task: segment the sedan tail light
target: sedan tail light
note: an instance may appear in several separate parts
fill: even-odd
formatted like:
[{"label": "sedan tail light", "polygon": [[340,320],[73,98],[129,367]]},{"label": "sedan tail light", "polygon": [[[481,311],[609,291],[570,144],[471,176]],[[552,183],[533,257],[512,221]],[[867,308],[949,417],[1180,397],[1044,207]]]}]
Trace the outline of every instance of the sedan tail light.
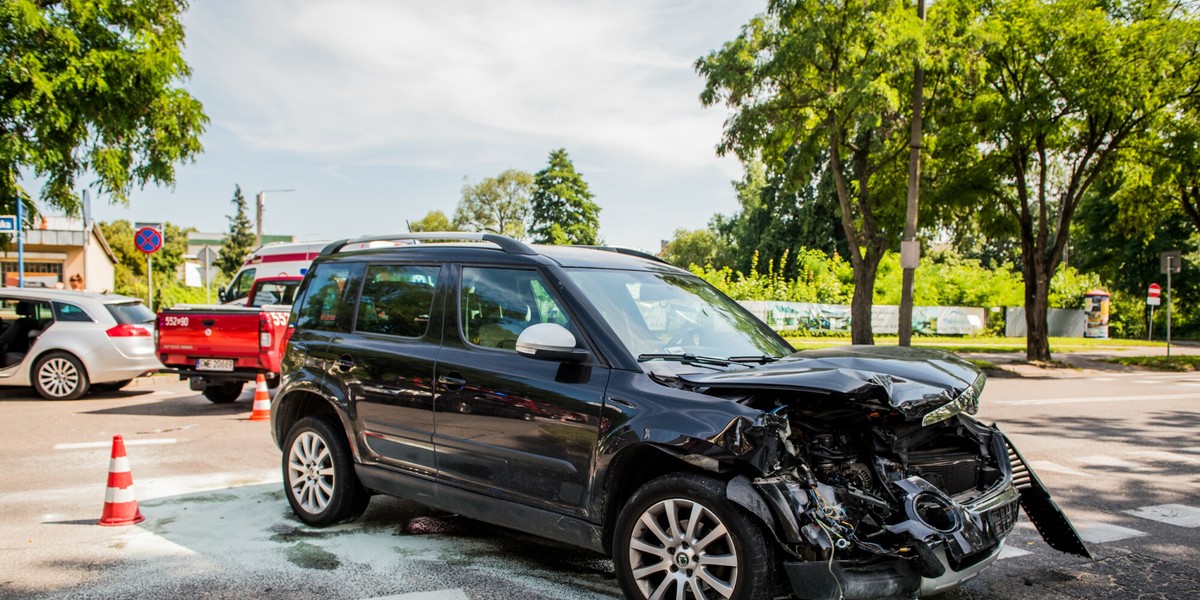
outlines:
[{"label": "sedan tail light", "polygon": [[106,330],[106,334],[110,337],[149,337],[152,335],[149,329],[140,326],[129,324],[120,324]]}]

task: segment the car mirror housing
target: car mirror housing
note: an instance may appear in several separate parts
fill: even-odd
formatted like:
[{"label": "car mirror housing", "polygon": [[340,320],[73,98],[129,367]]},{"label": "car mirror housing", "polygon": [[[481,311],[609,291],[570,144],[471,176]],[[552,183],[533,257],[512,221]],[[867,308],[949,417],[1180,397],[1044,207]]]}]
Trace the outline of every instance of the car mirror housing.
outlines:
[{"label": "car mirror housing", "polygon": [[226,291],[223,289],[218,289],[218,298],[220,302],[225,302],[226,300]]},{"label": "car mirror housing", "polygon": [[516,341],[515,348],[518,353],[531,358],[563,362],[581,362],[587,358],[588,354],[586,350],[576,348],[576,340],[574,335],[564,327],[556,323],[543,323],[530,326],[521,333]]}]

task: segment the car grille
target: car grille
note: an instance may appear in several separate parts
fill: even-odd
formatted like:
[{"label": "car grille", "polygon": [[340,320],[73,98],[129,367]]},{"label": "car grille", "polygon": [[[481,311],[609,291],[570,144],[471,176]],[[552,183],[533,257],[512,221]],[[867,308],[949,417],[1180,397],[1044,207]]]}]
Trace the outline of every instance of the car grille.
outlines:
[{"label": "car grille", "polygon": [[1020,506],[1019,502],[1015,500],[1005,505],[991,509],[983,515],[990,534],[994,540],[998,540],[1012,530],[1015,526],[1018,519]]},{"label": "car grille", "polygon": [[977,488],[979,481],[980,458],[975,454],[963,452],[947,452],[943,450],[928,450],[926,451],[915,451],[909,454],[909,465],[915,468],[919,475],[948,495],[952,496]]}]

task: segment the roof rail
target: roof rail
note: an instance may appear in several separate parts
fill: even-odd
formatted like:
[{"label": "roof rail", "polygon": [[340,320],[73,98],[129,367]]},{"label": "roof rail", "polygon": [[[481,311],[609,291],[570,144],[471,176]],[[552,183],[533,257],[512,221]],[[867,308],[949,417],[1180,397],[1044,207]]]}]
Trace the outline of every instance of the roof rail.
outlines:
[{"label": "roof rail", "polygon": [[630,248],[613,246],[597,246],[585,245],[576,247],[607,251],[625,255],[632,256],[649,260],[664,264],[671,264],[661,258],[643,251]]},{"label": "roof rail", "polygon": [[437,241],[448,240],[489,242],[499,246],[501,250],[509,254],[536,255],[535,251],[523,243],[507,236],[496,234],[472,232],[417,232],[363,237],[342,240],[331,243],[322,250],[320,255],[324,256],[338,252],[347,245],[383,241]]}]

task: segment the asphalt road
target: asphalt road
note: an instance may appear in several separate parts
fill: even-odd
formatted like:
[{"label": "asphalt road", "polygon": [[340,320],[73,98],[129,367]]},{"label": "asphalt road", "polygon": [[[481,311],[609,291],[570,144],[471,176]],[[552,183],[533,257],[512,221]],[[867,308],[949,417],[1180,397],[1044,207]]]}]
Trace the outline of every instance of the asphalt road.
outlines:
[{"label": "asphalt road", "polygon": [[[68,402],[44,402],[21,388],[0,391],[0,450],[7,465],[0,491],[0,598],[230,597],[443,600],[502,598],[619,598],[611,562],[595,555],[471,521],[437,515],[420,505],[376,496],[363,519],[325,530],[308,529],[293,517],[281,491],[278,454],[265,422],[249,422],[251,385],[237,404],[216,406],[167,376],[140,380],[125,391]],[[947,600],[1029,598],[1200,598],[1200,381],[1200,375],[1051,370],[1020,378],[993,378],[984,392],[981,419],[996,422],[1008,433],[1089,542],[1096,562],[1065,555],[1048,548],[1026,522],[1019,525],[1001,561],[962,589],[943,596]],[[146,521],[133,527],[99,527],[112,435],[125,437],[137,495]]]}]

